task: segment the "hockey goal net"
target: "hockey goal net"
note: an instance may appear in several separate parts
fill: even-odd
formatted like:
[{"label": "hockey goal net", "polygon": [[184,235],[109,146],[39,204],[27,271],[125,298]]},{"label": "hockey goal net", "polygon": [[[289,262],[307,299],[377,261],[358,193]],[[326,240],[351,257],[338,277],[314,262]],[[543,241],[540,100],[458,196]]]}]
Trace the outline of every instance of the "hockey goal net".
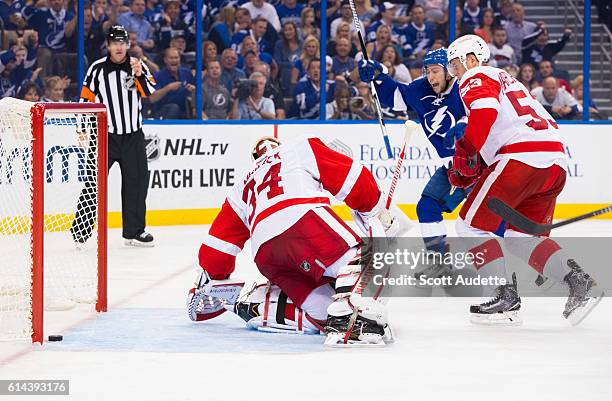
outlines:
[{"label": "hockey goal net", "polygon": [[94,304],[97,311],[106,311],[106,237],[107,117],[104,105],[88,103],[33,103],[10,98],[0,99],[0,340],[29,339],[42,343],[45,311],[73,309],[82,303]]}]

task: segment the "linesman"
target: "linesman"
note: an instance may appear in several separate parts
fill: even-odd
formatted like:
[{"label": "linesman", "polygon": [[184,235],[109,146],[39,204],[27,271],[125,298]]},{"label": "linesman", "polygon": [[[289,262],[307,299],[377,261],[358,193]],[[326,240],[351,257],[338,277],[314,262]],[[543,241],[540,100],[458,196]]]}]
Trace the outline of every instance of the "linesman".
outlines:
[{"label": "linesman", "polygon": [[[144,136],[142,125],[141,99],[153,94],[155,82],[150,72],[143,62],[136,58],[129,57],[127,53],[130,45],[127,30],[121,26],[112,26],[107,35],[108,56],[92,62],[85,77],[80,97],[82,102],[101,102],[107,107],[108,117],[108,169],[117,161],[121,169],[122,185],[121,189],[123,234],[127,246],[154,246],[154,237],[145,231],[146,201],[149,178]],[[77,245],[86,242],[91,236],[96,215],[95,206],[95,191],[90,190],[95,182],[86,182],[78,203],[76,216],[71,228],[72,236]]]}]

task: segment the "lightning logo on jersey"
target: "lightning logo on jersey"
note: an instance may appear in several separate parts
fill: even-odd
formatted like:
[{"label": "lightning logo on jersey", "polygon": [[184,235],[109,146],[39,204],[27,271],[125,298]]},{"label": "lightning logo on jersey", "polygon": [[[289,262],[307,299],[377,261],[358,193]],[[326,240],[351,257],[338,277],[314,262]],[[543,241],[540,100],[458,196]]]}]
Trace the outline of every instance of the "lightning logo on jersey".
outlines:
[{"label": "lightning logo on jersey", "polygon": [[455,125],[456,121],[454,115],[448,111],[448,106],[442,106],[440,109],[427,112],[423,117],[423,121],[422,124],[426,131],[428,138],[435,134],[444,137],[446,132]]}]

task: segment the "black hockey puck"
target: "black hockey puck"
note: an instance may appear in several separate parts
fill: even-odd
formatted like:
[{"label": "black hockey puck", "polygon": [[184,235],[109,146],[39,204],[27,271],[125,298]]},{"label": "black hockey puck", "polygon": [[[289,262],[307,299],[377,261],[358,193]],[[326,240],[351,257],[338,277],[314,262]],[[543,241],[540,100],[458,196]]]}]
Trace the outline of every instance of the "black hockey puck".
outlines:
[{"label": "black hockey puck", "polygon": [[61,335],[49,335],[48,337],[48,341],[53,342],[61,341],[63,340],[63,336]]}]

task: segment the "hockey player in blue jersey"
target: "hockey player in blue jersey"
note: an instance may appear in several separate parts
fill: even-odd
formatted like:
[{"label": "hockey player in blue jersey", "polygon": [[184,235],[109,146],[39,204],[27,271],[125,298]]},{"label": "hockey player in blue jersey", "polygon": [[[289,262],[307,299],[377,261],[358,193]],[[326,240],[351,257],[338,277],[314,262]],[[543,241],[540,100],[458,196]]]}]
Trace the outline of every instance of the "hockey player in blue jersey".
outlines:
[{"label": "hockey player in blue jersey", "polygon": [[[362,81],[374,82],[380,101],[383,105],[398,111],[412,109],[417,113],[424,131],[444,163],[438,168],[425,187],[417,206],[417,214],[427,251],[446,253],[446,231],[443,221],[443,213],[451,213],[465,198],[470,189],[457,188],[453,191],[447,177],[447,165],[454,152],[454,139],[462,136],[465,128],[465,111],[459,92],[459,87],[455,79],[448,74],[447,67],[448,62],[445,48],[428,51],[423,61],[424,75],[409,84],[400,83],[390,77],[385,66],[373,60],[359,62],[359,74]],[[440,275],[445,271],[429,271],[426,275]],[[445,270],[444,266],[437,267]]]}]

